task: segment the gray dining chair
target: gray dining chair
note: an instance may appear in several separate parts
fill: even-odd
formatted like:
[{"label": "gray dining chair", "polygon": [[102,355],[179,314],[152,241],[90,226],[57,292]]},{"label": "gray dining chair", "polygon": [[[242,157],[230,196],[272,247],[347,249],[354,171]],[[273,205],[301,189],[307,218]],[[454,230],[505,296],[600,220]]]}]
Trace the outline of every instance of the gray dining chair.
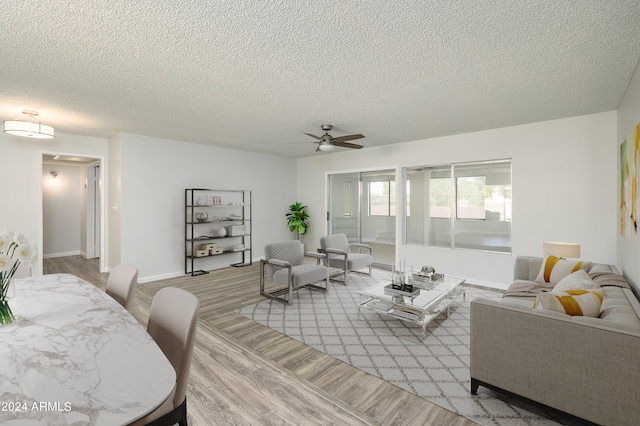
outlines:
[{"label": "gray dining chair", "polygon": [[133,424],[135,426],[149,425],[158,426],[171,426],[177,423],[181,426],[187,426],[187,408],[186,393],[194,344],[199,312],[199,302],[196,296],[182,289],[171,287],[165,287],[157,292],[152,301],[147,330],[171,363],[176,373],[176,384],[171,394],[158,408]]},{"label": "gray dining chair", "polygon": [[[349,243],[345,234],[335,234],[321,237],[320,242],[320,247],[319,252],[327,254],[328,267],[338,268],[343,270],[343,280],[330,279],[331,281],[345,283],[346,285],[348,274],[352,272],[365,274],[357,270],[369,267],[366,275],[371,276],[372,272],[372,264],[373,260],[371,247],[365,244]],[[368,251],[368,253],[352,252],[351,248]]]},{"label": "gray dining chair", "polygon": [[133,266],[125,264],[120,264],[113,268],[109,276],[106,287],[106,293],[116,300],[119,303],[127,310],[131,312],[132,305],[135,299],[138,270]]},{"label": "gray dining chair", "polygon": [[[264,249],[265,258],[260,261],[260,294],[269,298],[290,304],[292,303],[293,291],[304,287],[314,290],[328,291],[329,273],[328,268],[324,262],[326,255],[319,253],[305,253],[302,243],[297,240],[268,244]],[[287,287],[269,291],[265,291],[265,269],[268,280]],[[316,264],[307,263],[304,257],[316,258]],[[324,287],[314,284],[321,281],[325,281]],[[318,264],[320,260],[324,261],[322,265]]]}]

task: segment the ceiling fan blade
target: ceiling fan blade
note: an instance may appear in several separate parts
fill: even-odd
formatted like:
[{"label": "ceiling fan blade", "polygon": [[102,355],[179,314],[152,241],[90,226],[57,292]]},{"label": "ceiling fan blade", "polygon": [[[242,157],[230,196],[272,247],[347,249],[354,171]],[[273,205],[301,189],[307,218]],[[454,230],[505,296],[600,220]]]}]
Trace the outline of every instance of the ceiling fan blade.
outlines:
[{"label": "ceiling fan blade", "polygon": [[321,140],[322,138],[318,136],[311,134],[307,133],[303,133],[305,134],[316,139]]},{"label": "ceiling fan blade", "polygon": [[352,134],[354,135],[349,135],[337,137],[332,140],[334,142],[344,142],[357,139],[364,138],[365,136],[361,134]]},{"label": "ceiling fan blade", "polygon": [[317,148],[315,151],[316,152],[320,152],[321,150],[319,144]]},{"label": "ceiling fan blade", "polygon": [[355,149],[360,149],[364,147],[361,145],[345,142],[336,142],[334,141],[333,145],[340,147],[350,148]]}]

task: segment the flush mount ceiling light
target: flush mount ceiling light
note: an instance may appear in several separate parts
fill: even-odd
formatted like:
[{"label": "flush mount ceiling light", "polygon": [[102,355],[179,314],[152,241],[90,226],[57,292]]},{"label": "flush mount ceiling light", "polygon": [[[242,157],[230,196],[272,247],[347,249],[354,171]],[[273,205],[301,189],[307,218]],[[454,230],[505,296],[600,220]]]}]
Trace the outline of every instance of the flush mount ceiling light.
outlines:
[{"label": "flush mount ceiling light", "polygon": [[[55,137],[53,127],[40,123],[36,118],[40,114],[36,111],[24,110],[23,113],[28,118],[19,117],[14,120],[10,120],[4,121],[4,132],[18,136],[45,139],[50,139]],[[25,118],[21,122],[20,118]]]}]

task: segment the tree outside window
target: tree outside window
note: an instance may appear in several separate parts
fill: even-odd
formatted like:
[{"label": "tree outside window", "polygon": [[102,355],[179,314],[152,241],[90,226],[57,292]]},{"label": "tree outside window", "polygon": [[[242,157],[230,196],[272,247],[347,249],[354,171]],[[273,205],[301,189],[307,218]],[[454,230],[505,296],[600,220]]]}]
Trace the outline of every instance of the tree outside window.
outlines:
[{"label": "tree outside window", "polygon": [[396,216],[396,181],[373,181],[369,183],[369,216]]}]

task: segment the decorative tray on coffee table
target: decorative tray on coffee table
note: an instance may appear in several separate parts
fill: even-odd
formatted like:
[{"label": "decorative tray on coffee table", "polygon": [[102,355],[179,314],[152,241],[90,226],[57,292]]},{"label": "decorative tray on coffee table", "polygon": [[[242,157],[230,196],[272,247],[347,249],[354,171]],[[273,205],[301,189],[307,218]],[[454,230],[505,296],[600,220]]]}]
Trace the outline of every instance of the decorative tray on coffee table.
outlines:
[{"label": "decorative tray on coffee table", "polygon": [[393,284],[389,284],[384,287],[384,292],[386,293],[403,296],[414,297],[420,294],[420,288],[414,286]]}]

